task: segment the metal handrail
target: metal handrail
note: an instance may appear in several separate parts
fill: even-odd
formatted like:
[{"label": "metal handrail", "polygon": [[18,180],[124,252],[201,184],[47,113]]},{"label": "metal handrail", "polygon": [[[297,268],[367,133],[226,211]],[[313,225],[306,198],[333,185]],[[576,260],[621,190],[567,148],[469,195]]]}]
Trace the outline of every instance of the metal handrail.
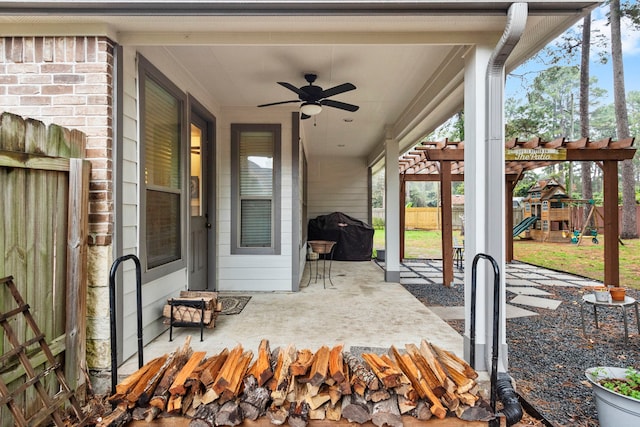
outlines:
[{"label": "metal handrail", "polygon": [[142,315],[141,269],[140,261],[137,256],[130,254],[119,257],[115,260],[111,266],[109,282],[110,323],[111,359],[111,378],[112,394],[115,394],[117,381],[117,337],[115,305],[116,301],[116,293],[115,289],[116,285],[115,277],[118,268],[121,263],[127,260],[134,261],[136,268],[137,319],[138,345],[138,355],[139,369],[144,365],[143,350]]}]

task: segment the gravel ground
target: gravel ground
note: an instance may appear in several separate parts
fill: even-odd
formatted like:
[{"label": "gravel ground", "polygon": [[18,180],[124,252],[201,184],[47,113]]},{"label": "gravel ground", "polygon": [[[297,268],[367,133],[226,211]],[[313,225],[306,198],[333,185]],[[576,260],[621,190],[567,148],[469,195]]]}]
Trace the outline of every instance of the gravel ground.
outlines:
[{"label": "gravel ground", "polygon": [[[595,330],[591,313],[585,310],[585,320],[589,337],[583,337],[580,316],[580,302],[582,295],[591,291],[582,287],[536,286],[551,294],[548,298],[562,301],[557,310],[542,309],[526,306],[521,306],[540,315],[507,320],[507,336],[509,351],[509,373],[515,379],[516,391],[553,426],[598,426],[597,415],[591,391],[584,374],[585,369],[596,366],[640,367],[640,339],[633,315],[629,312],[629,343],[625,345],[620,310],[598,310],[600,329]],[[459,306],[464,304],[463,286],[448,288],[438,285],[420,285],[404,284],[405,288],[427,306]],[[458,332],[463,333],[464,320],[448,321]],[[636,290],[628,290],[626,294],[637,299],[640,295]],[[511,300],[515,295],[507,292],[507,301]]]}]

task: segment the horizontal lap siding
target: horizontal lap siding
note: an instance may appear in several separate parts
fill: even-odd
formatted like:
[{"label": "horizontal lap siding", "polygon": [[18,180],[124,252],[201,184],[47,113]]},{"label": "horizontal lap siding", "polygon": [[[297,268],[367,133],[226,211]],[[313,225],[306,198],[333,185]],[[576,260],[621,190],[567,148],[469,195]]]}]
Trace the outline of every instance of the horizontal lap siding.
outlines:
[{"label": "horizontal lap siding", "polygon": [[[218,166],[219,170],[218,183],[218,236],[219,242],[218,263],[219,291],[291,291],[292,287],[292,232],[292,216],[291,212],[292,200],[291,139],[291,116],[289,112],[284,113],[271,110],[260,110],[258,115],[254,110],[230,110],[224,112],[218,128],[218,141],[219,153]],[[231,255],[231,208],[230,129],[231,123],[281,123],[281,153],[282,159],[280,216],[281,248],[280,255]],[[296,249],[299,242],[295,242]]]},{"label": "horizontal lap siding", "polygon": [[338,211],[364,221],[368,219],[368,169],[364,158],[345,158],[322,157],[318,158],[311,158],[308,162],[308,219]]}]

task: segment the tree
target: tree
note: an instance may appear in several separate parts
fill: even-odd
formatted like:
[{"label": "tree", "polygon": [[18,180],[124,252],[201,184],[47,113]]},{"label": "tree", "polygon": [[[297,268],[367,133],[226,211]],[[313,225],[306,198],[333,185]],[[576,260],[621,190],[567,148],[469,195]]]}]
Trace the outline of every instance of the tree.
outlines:
[{"label": "tree", "polygon": [[[588,137],[590,124],[589,119],[589,81],[590,69],[589,64],[591,40],[591,12],[585,16],[583,21],[582,44],[581,56],[580,79],[580,131],[581,137]],[[591,174],[591,162],[581,162],[581,176],[582,198],[590,201],[593,197],[593,192]],[[589,214],[585,208],[584,214],[585,223]],[[570,196],[573,190],[569,189]]]},{"label": "tree", "polygon": [[[618,139],[629,138],[629,128],[625,94],[624,71],[622,56],[621,17],[621,9],[620,0],[611,0],[610,6],[611,44],[613,71],[614,99],[616,118],[617,135]],[[635,194],[635,179],[633,163],[630,159],[622,162],[622,197],[623,201],[621,238],[637,238],[637,224]]]}]

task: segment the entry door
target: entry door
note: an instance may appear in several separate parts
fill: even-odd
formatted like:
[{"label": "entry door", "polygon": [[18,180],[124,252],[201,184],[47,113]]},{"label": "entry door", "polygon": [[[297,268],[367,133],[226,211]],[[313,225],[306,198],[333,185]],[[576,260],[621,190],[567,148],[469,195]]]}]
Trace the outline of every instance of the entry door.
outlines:
[{"label": "entry door", "polygon": [[209,253],[209,236],[212,227],[208,210],[208,201],[209,191],[208,184],[210,180],[208,175],[209,171],[206,161],[209,147],[209,136],[207,132],[207,124],[203,118],[193,114],[190,126],[190,212],[189,265],[189,290],[207,290],[214,287],[214,283],[208,284],[208,269],[214,267],[208,265]]}]

